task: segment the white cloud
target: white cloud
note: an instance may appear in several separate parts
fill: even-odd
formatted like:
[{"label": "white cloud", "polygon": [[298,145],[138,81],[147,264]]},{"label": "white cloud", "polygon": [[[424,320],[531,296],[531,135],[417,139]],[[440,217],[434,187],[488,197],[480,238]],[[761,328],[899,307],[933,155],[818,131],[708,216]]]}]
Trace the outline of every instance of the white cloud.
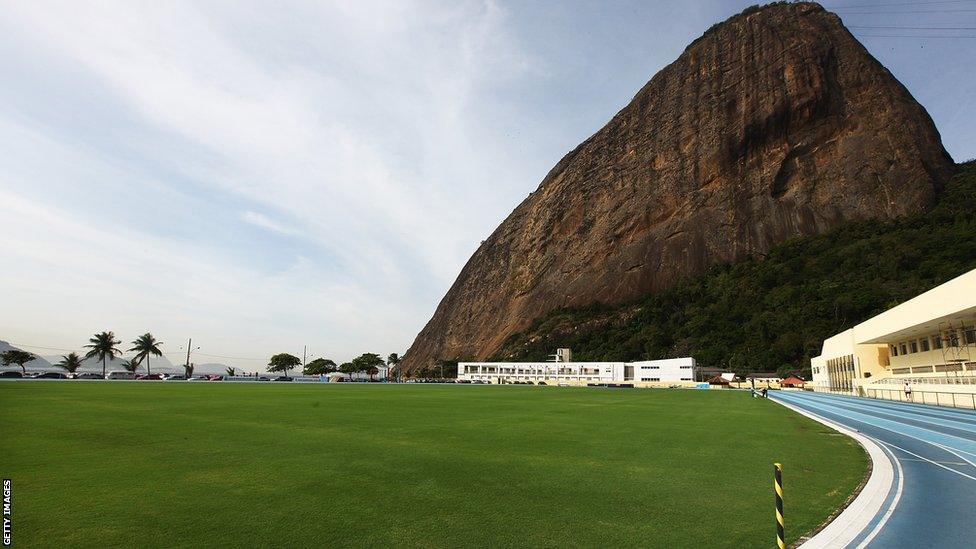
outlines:
[{"label": "white cloud", "polygon": [[[0,17],[0,48],[14,52],[0,69],[21,87],[7,89],[7,107],[0,106],[0,146],[24,153],[0,159],[0,192],[5,200],[0,245],[28,267],[3,272],[4,287],[14,289],[20,313],[0,319],[1,334],[27,333],[40,345],[115,325],[118,332],[172,329],[171,341],[191,330],[233,348],[242,345],[262,354],[284,344],[313,341],[345,357],[366,350],[403,352],[475,246],[523,192],[517,168],[500,161],[503,150],[484,138],[483,119],[508,106],[492,98],[493,89],[525,74],[531,66],[506,28],[506,14],[490,1],[439,5],[394,1],[323,5],[300,2],[271,8],[183,2],[140,3],[13,2]],[[257,325],[268,335],[241,343],[239,334]],[[233,226],[263,228],[266,238]],[[47,322],[67,305],[73,314]]]},{"label": "white cloud", "polygon": [[281,225],[262,213],[250,211],[246,211],[241,214],[242,220],[253,225],[278,233],[286,235],[291,235],[296,233],[295,230]]}]

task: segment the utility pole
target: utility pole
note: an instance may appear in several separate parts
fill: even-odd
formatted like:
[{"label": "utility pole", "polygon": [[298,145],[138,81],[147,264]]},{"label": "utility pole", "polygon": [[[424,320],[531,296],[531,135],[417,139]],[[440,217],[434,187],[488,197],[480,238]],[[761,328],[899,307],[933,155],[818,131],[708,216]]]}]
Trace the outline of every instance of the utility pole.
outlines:
[{"label": "utility pole", "polygon": [[190,363],[190,353],[192,342],[192,338],[188,338],[187,352],[187,356],[186,358],[185,367],[188,367]]},{"label": "utility pole", "polygon": [[303,357],[302,361],[303,371],[304,371],[307,355],[307,345],[303,345]]}]

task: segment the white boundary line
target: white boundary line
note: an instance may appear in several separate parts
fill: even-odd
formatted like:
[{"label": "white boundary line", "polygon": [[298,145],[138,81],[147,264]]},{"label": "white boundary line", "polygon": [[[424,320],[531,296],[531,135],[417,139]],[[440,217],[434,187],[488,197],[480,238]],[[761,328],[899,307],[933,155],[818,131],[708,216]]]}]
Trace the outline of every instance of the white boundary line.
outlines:
[{"label": "white boundary line", "polygon": [[[885,525],[894,511],[899,501],[902,494],[904,482],[904,477],[903,470],[900,459],[892,452],[890,448],[884,447],[888,455],[893,459],[898,471],[898,484],[895,496],[879,522],[857,547],[857,549],[864,549],[877,535]],[[881,443],[872,438],[871,438],[872,442]]]},{"label": "white boundary line", "polygon": [[[868,481],[855,499],[825,527],[801,545],[806,549],[845,547],[852,543],[870,524],[881,511],[894,482],[894,468],[891,460],[883,448],[872,439],[856,431],[778,399],[774,398],[777,403],[852,438],[864,447],[872,462],[872,470]],[[869,539],[874,537],[887,521],[900,499],[902,484],[899,477],[899,483],[895,497],[879,523],[872,532]]]}]

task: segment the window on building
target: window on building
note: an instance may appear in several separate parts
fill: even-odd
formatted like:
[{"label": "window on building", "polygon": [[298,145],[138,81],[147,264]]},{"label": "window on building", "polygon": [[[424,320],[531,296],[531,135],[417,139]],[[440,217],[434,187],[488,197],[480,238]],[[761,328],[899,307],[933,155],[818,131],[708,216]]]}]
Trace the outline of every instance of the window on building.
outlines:
[{"label": "window on building", "polygon": [[976,344],[976,329],[971,328],[965,330],[964,335],[965,333],[965,342],[967,345],[972,344]]},{"label": "window on building", "polygon": [[928,338],[923,338],[920,341],[921,349],[924,353],[925,352],[930,350],[929,342]]},{"label": "window on building", "polygon": [[904,343],[903,342],[900,346],[900,353],[903,355],[907,354],[907,345]]},{"label": "window on building", "polygon": [[943,347],[943,341],[940,334],[935,336],[933,336],[932,340],[933,348],[936,349],[942,349]]},{"label": "window on building", "polygon": [[918,346],[917,341],[914,340],[910,342],[910,352],[913,353],[917,353],[918,351]]},{"label": "window on building", "polygon": [[893,345],[891,346],[890,347],[890,351],[892,356],[898,356],[898,353],[897,346]]},{"label": "window on building", "polygon": [[680,366],[680,369],[689,369],[692,367],[690,366]]},{"label": "window on building", "polygon": [[660,381],[660,378],[656,377],[642,377],[641,380],[642,381],[648,382],[655,381]]},{"label": "window on building", "polygon": [[948,333],[948,347],[959,347],[959,341],[958,334],[954,332]]}]

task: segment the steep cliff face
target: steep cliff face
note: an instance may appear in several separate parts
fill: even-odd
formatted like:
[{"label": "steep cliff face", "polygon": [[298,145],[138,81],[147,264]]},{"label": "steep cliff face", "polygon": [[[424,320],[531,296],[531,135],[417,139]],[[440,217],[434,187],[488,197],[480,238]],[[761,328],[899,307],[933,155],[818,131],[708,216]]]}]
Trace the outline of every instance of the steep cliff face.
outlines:
[{"label": "steep cliff face", "polygon": [[567,155],[476,251],[407,353],[403,365],[410,370],[444,359],[483,359],[495,352],[509,335],[526,327],[536,318],[558,307],[628,301],[669,286],[682,277],[699,274],[712,265],[758,254],[791,237],[821,233],[846,221],[899,216],[927,209],[954,167],[929,116],[904,88],[844,27],[838,17],[814,3],[771,5],[742,13],[709,30],[655,76],[606,126]]}]

